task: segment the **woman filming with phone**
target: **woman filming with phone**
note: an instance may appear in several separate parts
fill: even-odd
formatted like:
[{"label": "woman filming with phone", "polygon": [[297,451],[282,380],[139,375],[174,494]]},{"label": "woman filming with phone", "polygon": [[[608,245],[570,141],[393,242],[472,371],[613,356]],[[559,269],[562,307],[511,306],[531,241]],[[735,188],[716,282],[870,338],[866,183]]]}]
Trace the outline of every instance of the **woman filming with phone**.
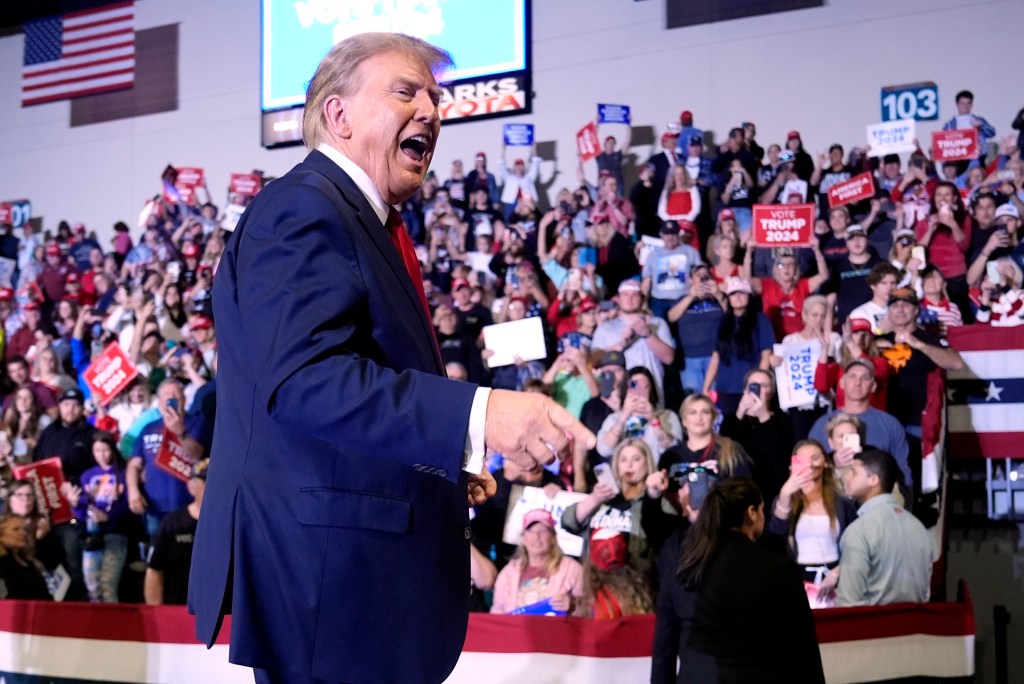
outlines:
[{"label": "woman filming with phone", "polygon": [[813,620],[799,574],[791,561],[755,543],[765,529],[764,501],[756,485],[747,478],[735,478],[725,481],[708,493],[695,523],[676,550],[667,545],[662,558],[672,558],[678,564],[676,573],[664,573],[665,582],[659,594],[653,649],[651,684],[722,682],[759,684],[793,682],[812,684],[825,681]]},{"label": "woman filming with phone", "polygon": [[597,434],[597,451],[603,458],[609,458],[617,447],[626,439],[642,439],[650,449],[656,461],[664,450],[679,441],[682,431],[678,417],[671,411],[659,407],[658,391],[651,373],[646,367],[636,366],[628,371],[627,387],[621,408],[607,417]]},{"label": "woman filming with phone", "polygon": [[767,534],[784,541],[788,554],[800,566],[804,581],[815,588],[808,590],[809,598],[813,595],[812,607],[830,607],[832,594],[838,581],[839,540],[848,524],[856,519],[856,505],[841,495],[832,465],[822,444],[814,440],[802,440],[793,447],[789,476],[774,502],[767,525]]}]

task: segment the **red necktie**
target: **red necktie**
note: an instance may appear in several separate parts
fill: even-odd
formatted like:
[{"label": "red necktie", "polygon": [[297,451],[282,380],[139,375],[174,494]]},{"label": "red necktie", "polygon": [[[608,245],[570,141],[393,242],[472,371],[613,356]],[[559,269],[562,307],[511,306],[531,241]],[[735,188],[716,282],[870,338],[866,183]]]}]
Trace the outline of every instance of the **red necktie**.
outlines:
[{"label": "red necktie", "polygon": [[[432,321],[430,308],[424,292],[422,274],[414,246],[411,238],[398,211],[391,207],[386,226],[392,241],[402,260],[415,288],[419,295],[427,317],[428,321]],[[435,349],[437,345],[436,336],[434,337]]]}]

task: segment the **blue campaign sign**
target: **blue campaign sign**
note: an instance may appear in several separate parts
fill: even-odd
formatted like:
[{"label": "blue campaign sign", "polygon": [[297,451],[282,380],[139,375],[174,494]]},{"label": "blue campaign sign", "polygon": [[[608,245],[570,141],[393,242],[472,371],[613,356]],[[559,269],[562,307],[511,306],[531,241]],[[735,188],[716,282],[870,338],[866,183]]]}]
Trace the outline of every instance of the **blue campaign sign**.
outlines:
[{"label": "blue campaign sign", "polygon": [[503,128],[504,144],[507,146],[531,146],[534,142],[534,124],[505,124]]},{"label": "blue campaign sign", "polygon": [[881,91],[881,118],[883,122],[898,120],[914,119],[920,121],[937,120],[939,115],[938,87],[934,82],[922,82],[918,83],[883,87]]},{"label": "blue campaign sign", "polygon": [[604,104],[598,104],[598,124],[615,123],[630,124],[630,107],[626,105]]}]

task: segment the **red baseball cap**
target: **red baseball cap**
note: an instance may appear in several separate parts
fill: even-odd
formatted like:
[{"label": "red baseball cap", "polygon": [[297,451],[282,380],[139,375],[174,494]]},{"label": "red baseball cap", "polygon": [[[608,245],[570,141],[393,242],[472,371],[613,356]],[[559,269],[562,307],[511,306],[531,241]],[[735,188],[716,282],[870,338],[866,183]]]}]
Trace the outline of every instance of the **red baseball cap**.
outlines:
[{"label": "red baseball cap", "polygon": [[680,122],[684,125],[691,125],[693,121],[693,113],[689,110],[683,110],[680,115]]},{"label": "red baseball cap", "polygon": [[80,234],[84,234],[86,231],[86,226],[82,223],[76,223],[73,227],[73,232]]},{"label": "red baseball cap", "polygon": [[213,328],[213,321],[208,317],[201,315],[195,315],[189,322],[189,326],[191,330],[208,330]]},{"label": "red baseball cap", "polygon": [[719,212],[718,219],[720,221],[730,219],[735,220],[735,216],[734,211],[728,208],[724,208]]},{"label": "red baseball cap", "polygon": [[75,271],[70,271],[66,274],[65,281],[67,283],[73,283],[78,284],[80,280],[79,274]]},{"label": "red baseball cap", "polygon": [[57,243],[52,242],[47,244],[45,251],[46,256],[61,256],[61,249]]},{"label": "red baseball cap", "polygon": [[521,158],[517,158],[514,162],[514,165],[519,166],[523,166],[525,165],[525,161]]},{"label": "red baseball cap", "polygon": [[5,288],[0,288],[0,301],[12,301],[14,298],[14,292],[12,289],[4,287]]},{"label": "red baseball cap", "polygon": [[859,332],[864,331],[868,332],[872,331],[872,323],[866,319],[858,318],[850,320],[851,326],[851,332]]},{"label": "red baseball cap", "polygon": [[189,258],[194,258],[199,256],[200,252],[199,246],[193,242],[190,241],[183,243],[181,250],[184,257]]},{"label": "red baseball cap", "polygon": [[790,130],[787,134],[787,140],[794,139],[800,139],[801,137],[800,133],[796,130]]},{"label": "red baseball cap", "polygon": [[627,535],[610,528],[598,528],[591,533],[589,552],[593,565],[602,570],[608,571],[617,569],[622,567],[627,563],[629,554]]},{"label": "red baseball cap", "polygon": [[597,303],[592,299],[588,298],[584,298],[579,306],[579,310],[581,313],[597,309]]},{"label": "red baseball cap", "polygon": [[40,308],[39,304],[34,300],[25,303],[22,307],[22,310],[26,311],[33,310],[39,310]]},{"label": "red baseball cap", "polygon": [[471,286],[468,280],[463,278],[455,278],[452,282],[451,292],[453,292],[460,288],[467,288]]},{"label": "red baseball cap", "polygon": [[676,132],[669,131],[662,134],[661,138],[662,142],[678,139],[680,133]]}]

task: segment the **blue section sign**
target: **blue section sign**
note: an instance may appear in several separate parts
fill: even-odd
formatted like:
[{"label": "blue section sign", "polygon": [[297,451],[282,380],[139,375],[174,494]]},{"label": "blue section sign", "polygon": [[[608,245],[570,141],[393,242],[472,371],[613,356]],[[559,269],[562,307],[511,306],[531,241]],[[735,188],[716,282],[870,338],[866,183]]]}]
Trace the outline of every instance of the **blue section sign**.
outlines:
[{"label": "blue section sign", "polygon": [[507,146],[532,146],[534,143],[534,124],[505,124],[503,128],[504,144]]},{"label": "blue section sign", "polygon": [[604,104],[598,104],[598,124],[604,124],[615,123],[630,124],[630,107],[626,105]]},{"label": "blue section sign", "polygon": [[911,119],[921,121],[937,120],[939,115],[938,86],[933,82],[923,82],[919,83],[882,87],[881,92],[881,122]]}]

